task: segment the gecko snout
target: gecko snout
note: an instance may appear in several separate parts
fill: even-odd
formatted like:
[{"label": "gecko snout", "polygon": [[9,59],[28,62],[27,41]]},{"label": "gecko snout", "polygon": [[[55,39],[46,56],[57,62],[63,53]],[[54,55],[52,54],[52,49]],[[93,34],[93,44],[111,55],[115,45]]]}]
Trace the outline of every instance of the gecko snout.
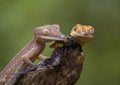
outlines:
[{"label": "gecko snout", "polygon": [[64,38],[65,38],[65,35],[62,35],[59,37]]}]

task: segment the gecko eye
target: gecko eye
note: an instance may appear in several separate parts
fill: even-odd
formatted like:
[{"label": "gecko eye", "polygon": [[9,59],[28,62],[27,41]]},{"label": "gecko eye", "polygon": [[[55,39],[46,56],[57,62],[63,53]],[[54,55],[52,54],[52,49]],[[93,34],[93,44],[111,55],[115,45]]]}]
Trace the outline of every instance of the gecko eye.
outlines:
[{"label": "gecko eye", "polygon": [[49,30],[47,29],[43,29],[43,33],[44,35],[48,35],[49,34]]},{"label": "gecko eye", "polygon": [[78,29],[76,27],[72,30],[76,31]]},{"label": "gecko eye", "polygon": [[94,33],[94,28],[91,28],[90,33],[92,36]]}]

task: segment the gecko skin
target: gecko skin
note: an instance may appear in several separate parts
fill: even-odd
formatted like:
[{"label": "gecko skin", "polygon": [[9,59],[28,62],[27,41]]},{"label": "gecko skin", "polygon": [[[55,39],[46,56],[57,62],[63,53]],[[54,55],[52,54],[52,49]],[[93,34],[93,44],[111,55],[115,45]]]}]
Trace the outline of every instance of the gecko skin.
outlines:
[{"label": "gecko skin", "polygon": [[[38,27],[36,28],[34,32],[34,36],[35,36],[24,48],[17,53],[17,54],[8,64],[0,74],[0,85],[12,85],[12,81],[14,83],[15,80],[17,76],[17,73],[20,72],[21,69],[25,68],[30,65],[34,65],[33,64],[32,62],[36,61],[34,60],[37,59],[40,54],[44,49],[45,47],[45,43],[48,42],[56,40],[56,41],[59,40],[57,41],[62,41],[64,40],[64,36],[60,31],[59,25],[44,25],[46,26]],[[41,56],[40,58],[42,59]]]},{"label": "gecko skin", "polygon": [[[76,42],[81,45],[81,47],[90,41],[94,36],[94,31],[95,31],[93,27],[91,26],[84,25],[78,24],[76,25],[72,28],[72,29],[70,33],[70,37],[69,35],[65,40],[64,42],[65,44],[68,40],[66,40],[68,38],[69,39],[69,37],[75,42]],[[61,42],[57,41],[50,46],[51,48],[62,47]],[[82,51],[80,54],[82,56],[78,56],[78,60],[79,62],[83,62],[85,60],[80,58],[83,58],[84,54]],[[68,43],[71,44],[71,42]]]},{"label": "gecko skin", "polygon": [[[89,26],[85,25],[78,24],[74,26],[71,31],[70,35],[71,37],[74,41],[75,42],[79,43],[81,46],[81,47],[87,43],[92,39],[93,39],[94,35],[94,31],[95,31],[93,27],[88,25]],[[80,56],[77,57],[78,62],[83,63],[84,59],[84,52],[82,52],[81,51]]]},{"label": "gecko skin", "polygon": [[73,39],[73,40],[83,46],[84,45],[90,41],[94,36],[94,28],[91,26],[89,26],[78,24],[74,26],[71,31],[70,35]]}]

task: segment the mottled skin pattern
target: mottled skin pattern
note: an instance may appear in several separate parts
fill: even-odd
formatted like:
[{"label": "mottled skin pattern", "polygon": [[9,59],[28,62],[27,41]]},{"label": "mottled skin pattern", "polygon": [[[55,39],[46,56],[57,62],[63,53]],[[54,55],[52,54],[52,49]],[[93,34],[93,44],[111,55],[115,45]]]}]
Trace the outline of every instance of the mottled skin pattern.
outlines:
[{"label": "mottled skin pattern", "polygon": [[[57,40],[61,41],[59,40],[64,40],[63,36],[59,29],[60,29],[59,26],[60,25],[44,25],[46,26],[38,27],[36,28],[34,32],[35,37],[21,50],[20,51],[9,63],[0,74],[0,85],[12,85],[12,82],[13,84],[15,80],[16,82],[17,75],[18,77],[20,71],[23,69],[27,68],[30,65],[24,62],[25,60],[23,62],[23,57],[25,58],[26,56],[29,60],[30,58],[30,61],[34,62],[35,60],[36,59],[37,59],[40,54],[44,49],[45,47],[45,43],[51,41]],[[28,62],[27,60],[26,62]]]}]

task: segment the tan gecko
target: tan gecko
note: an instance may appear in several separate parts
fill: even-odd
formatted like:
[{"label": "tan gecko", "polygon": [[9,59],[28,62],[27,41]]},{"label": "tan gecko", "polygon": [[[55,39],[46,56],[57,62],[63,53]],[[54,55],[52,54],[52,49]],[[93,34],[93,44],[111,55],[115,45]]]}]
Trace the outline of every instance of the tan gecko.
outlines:
[{"label": "tan gecko", "polygon": [[79,43],[79,44],[83,46],[84,45],[90,41],[94,36],[94,28],[91,26],[84,25],[78,24],[76,25],[75,25],[72,29],[70,34],[74,41]]},{"label": "tan gecko", "polygon": [[51,41],[56,41],[54,40],[63,41],[64,39],[64,35],[60,32],[60,28],[59,25],[44,25],[46,26],[37,27],[34,32],[34,36],[35,36],[23,49],[18,52],[20,53],[17,53],[17,54],[8,64],[0,74],[0,85],[12,85],[12,82],[15,82],[12,80],[16,80],[13,78],[16,78],[17,75],[13,75],[16,74],[23,68],[25,68],[29,65],[35,65],[31,62],[34,62],[36,58],[37,59],[39,56],[39,59],[43,60],[45,57],[39,54],[44,50],[45,46],[45,43]]},{"label": "tan gecko", "polygon": [[[76,25],[72,28],[72,29],[70,33],[70,37],[76,42],[80,44],[82,46],[89,42],[92,38],[93,40],[94,34],[94,28],[91,26],[84,25],[78,24]],[[64,45],[60,42],[62,41],[58,42],[60,41],[57,41],[50,46],[51,48],[60,47]],[[63,41],[66,42],[66,39]]]},{"label": "tan gecko", "polygon": [[[94,34],[94,28],[91,26],[84,25],[78,24],[76,25],[72,28],[72,29],[70,33],[70,36],[66,37],[64,41],[65,44],[67,42],[67,38],[70,37],[71,37],[71,38],[73,41],[78,43],[82,46],[89,42],[92,38],[93,40]],[[60,41],[56,41],[50,46],[51,48],[62,47],[63,45],[64,44]],[[84,53],[82,52],[79,54],[82,55],[77,57],[79,62],[82,63],[83,63],[84,59]]]}]

